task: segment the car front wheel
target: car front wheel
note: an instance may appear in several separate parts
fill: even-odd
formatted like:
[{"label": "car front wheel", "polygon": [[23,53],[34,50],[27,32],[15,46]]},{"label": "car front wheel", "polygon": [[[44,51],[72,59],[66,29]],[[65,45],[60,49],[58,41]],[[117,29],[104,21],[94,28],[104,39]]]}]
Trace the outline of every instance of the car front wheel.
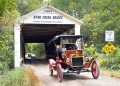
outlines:
[{"label": "car front wheel", "polygon": [[50,62],[49,65],[49,72],[52,77],[53,75],[53,69],[50,65]]},{"label": "car front wheel", "polygon": [[91,69],[92,71],[92,75],[94,79],[97,79],[99,76],[100,72],[100,68],[97,61],[93,61]]},{"label": "car front wheel", "polygon": [[58,63],[57,64],[57,75],[59,82],[62,82],[63,78],[63,73],[61,65]]}]

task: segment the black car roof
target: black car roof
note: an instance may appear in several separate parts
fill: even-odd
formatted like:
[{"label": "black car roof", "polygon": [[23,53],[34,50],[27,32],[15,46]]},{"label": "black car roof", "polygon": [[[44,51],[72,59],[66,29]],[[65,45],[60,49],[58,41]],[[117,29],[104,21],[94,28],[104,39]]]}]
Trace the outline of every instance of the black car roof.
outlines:
[{"label": "black car roof", "polygon": [[54,41],[55,44],[59,44],[61,38],[72,38],[70,37],[76,38],[80,38],[85,36],[83,35],[58,35],[60,36],[55,36],[52,41]]},{"label": "black car roof", "polygon": [[55,36],[54,39],[63,38],[69,37],[67,38],[71,37],[69,38],[74,37],[80,37],[80,38],[85,36],[83,35],[58,35],[60,36]]},{"label": "black car roof", "polygon": [[53,40],[53,41],[57,41],[61,38],[67,38],[65,37],[69,38],[73,37],[73,38],[77,37],[78,38],[84,37],[84,35],[58,35],[60,36],[55,36]]}]

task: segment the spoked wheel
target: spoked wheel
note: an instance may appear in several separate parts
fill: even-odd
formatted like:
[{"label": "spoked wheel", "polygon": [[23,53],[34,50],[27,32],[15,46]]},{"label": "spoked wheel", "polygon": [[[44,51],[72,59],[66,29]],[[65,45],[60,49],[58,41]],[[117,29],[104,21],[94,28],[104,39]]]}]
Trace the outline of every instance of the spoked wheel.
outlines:
[{"label": "spoked wheel", "polygon": [[49,72],[52,77],[53,75],[53,69],[50,65],[50,62],[49,65]]},{"label": "spoked wheel", "polygon": [[100,72],[100,68],[97,61],[93,61],[91,69],[92,71],[92,75],[94,79],[97,79],[99,76]]},{"label": "spoked wheel", "polygon": [[63,73],[61,65],[58,63],[57,66],[57,74],[59,82],[62,82],[63,78]]}]

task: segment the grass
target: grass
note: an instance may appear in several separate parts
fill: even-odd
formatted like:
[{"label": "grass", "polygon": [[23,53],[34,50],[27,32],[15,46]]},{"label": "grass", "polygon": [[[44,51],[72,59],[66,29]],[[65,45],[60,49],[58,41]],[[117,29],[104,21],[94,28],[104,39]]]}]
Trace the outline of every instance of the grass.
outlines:
[{"label": "grass", "polygon": [[[120,78],[120,68],[119,67],[120,63],[116,62],[119,60],[115,60],[115,59],[111,57],[110,59],[105,56],[104,58],[99,58],[98,60],[100,67],[101,71],[101,75],[105,75],[113,77]],[[115,66],[113,66],[114,64]],[[113,62],[114,62],[114,63],[113,64]],[[117,64],[118,65],[116,65],[116,64]]]},{"label": "grass", "polygon": [[101,68],[101,75],[105,75],[113,77],[120,78],[120,70],[114,71],[116,70],[110,70],[105,68]]},{"label": "grass", "polygon": [[41,81],[40,81],[38,76],[36,76],[34,70],[29,67],[19,67],[21,68],[17,68],[11,71],[4,75],[0,76],[0,86],[41,86]]}]

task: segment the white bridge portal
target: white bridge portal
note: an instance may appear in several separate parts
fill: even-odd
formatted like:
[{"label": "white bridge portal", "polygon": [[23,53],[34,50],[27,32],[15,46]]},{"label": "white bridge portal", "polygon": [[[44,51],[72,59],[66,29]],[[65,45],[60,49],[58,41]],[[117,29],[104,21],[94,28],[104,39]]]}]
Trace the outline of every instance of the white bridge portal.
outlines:
[{"label": "white bridge portal", "polygon": [[45,43],[45,44],[55,36],[58,35],[63,34],[65,32],[70,31],[70,29],[74,28],[75,32],[75,35],[79,35],[80,33],[80,25],[84,23],[83,22],[63,12],[57,9],[50,5],[46,5],[46,6],[40,8],[25,15],[19,18],[14,26],[14,32],[15,48],[15,61],[14,66],[19,68],[24,60],[25,54],[25,43]]}]

